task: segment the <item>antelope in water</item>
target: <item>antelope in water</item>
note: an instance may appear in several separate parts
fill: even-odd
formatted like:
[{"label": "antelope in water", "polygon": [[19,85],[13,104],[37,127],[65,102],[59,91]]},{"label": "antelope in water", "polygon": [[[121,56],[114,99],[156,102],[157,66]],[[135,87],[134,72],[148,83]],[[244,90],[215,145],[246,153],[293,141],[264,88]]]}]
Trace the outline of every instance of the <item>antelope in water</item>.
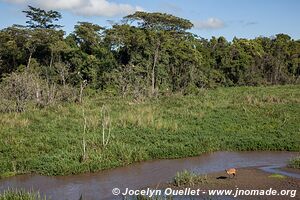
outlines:
[{"label": "antelope in water", "polygon": [[235,168],[231,168],[229,169],[225,169],[225,171],[229,176],[230,179],[230,175],[233,175],[233,179],[236,175],[237,170]]}]

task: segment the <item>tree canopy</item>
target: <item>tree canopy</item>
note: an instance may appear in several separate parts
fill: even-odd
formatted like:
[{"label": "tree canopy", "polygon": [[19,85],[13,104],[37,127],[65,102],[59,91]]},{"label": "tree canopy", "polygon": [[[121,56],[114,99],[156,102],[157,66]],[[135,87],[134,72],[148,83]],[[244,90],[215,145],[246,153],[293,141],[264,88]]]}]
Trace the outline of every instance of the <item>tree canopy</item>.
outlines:
[{"label": "tree canopy", "polygon": [[163,13],[150,13],[139,11],[131,15],[124,17],[125,21],[127,20],[132,22],[136,21],[139,27],[155,30],[178,31],[184,31],[192,28],[194,26],[193,25],[189,20],[177,17],[169,14]]},{"label": "tree canopy", "polygon": [[63,26],[56,24],[54,24],[54,22],[59,20],[62,17],[60,13],[56,11],[50,10],[51,11],[46,11],[39,8],[33,7],[29,5],[27,10],[21,11],[26,14],[26,16],[28,19],[29,20],[25,22],[28,24],[27,27],[32,28],[40,28],[51,29],[60,28]]}]

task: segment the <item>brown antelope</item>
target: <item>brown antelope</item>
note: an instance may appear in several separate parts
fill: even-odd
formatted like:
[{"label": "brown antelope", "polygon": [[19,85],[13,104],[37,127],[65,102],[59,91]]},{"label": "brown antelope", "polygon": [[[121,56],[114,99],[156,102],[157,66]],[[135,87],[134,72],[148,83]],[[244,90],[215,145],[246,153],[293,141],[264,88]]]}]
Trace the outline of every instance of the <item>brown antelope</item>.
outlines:
[{"label": "brown antelope", "polygon": [[225,171],[229,176],[230,179],[230,175],[233,175],[234,178],[236,175],[237,170],[235,168],[231,168],[229,169],[225,169]]}]

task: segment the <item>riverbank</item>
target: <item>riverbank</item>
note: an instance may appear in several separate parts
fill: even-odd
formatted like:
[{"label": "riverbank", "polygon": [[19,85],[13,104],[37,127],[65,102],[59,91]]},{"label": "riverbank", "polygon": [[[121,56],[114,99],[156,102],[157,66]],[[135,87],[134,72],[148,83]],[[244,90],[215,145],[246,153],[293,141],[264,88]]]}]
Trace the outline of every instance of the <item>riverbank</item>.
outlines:
[{"label": "riverbank", "polygon": [[[180,158],[200,155],[207,152],[224,151],[300,151],[300,134],[299,130],[300,96],[299,86],[275,86],[271,87],[248,87],[220,88],[213,90],[204,90],[194,96],[184,96],[176,95],[138,102],[133,102],[129,99],[102,95],[95,95],[85,98],[84,104],[67,104],[41,109],[29,109],[24,113],[16,113],[0,114],[0,177],[6,177],[18,174],[38,173],[44,175],[67,175],[91,172],[123,166],[138,162],[155,159]],[[111,120],[111,126],[110,137],[106,129],[103,141],[101,114],[101,109],[104,105],[107,109]],[[86,120],[86,130],[84,133],[84,116]]]},{"label": "riverbank", "polygon": [[[213,199],[217,199],[218,195],[208,196],[209,190],[232,190],[232,195],[223,195],[230,199],[248,200],[255,199],[267,200],[298,199],[300,196],[300,179],[295,178],[281,175],[279,174],[274,174],[262,171],[261,169],[250,167],[252,168],[241,168],[237,170],[237,175],[233,178],[229,178],[225,171],[198,176],[198,178],[194,178],[198,182],[185,182],[185,184],[178,186],[178,182],[174,182],[170,183],[162,184],[152,187],[159,189],[171,188],[174,190],[189,188],[196,190],[196,189],[200,189],[207,194],[199,194],[198,199],[200,199],[205,197],[209,197]],[[244,194],[246,190],[253,190],[266,191],[276,191],[280,194],[273,195],[261,195],[247,196]],[[295,173],[300,174],[300,169],[292,169],[292,172]],[[281,170],[285,170],[290,171],[290,168],[285,168]],[[281,193],[286,195],[280,195],[281,190],[285,192]],[[197,199],[197,197],[195,195],[193,198]],[[284,191],[285,190],[290,190],[288,191]],[[236,198],[234,197],[236,194]]]},{"label": "riverbank", "polygon": [[[268,173],[253,167],[251,168],[244,168],[238,169],[236,177],[231,178],[224,172],[211,173],[207,175],[198,175],[197,182],[187,182],[179,187],[176,182],[161,184],[152,187],[148,187],[145,191],[152,191],[154,195],[156,190],[163,193],[180,192],[190,193],[194,195],[186,196],[175,196],[167,198],[168,199],[223,199],[250,200],[254,199],[261,200],[268,200],[297,199],[299,198],[300,184],[300,179],[281,175]],[[41,198],[38,193],[32,193],[21,190],[11,190],[0,194],[0,200],[13,200],[26,199],[30,200],[39,199],[46,199],[46,197]],[[208,195],[209,191],[220,190],[232,191],[231,195]],[[154,196],[151,198],[142,196],[135,198],[131,196],[128,196],[129,199],[165,199],[165,198]],[[300,174],[300,169],[282,168],[286,172],[291,172]],[[248,191],[252,191],[252,195],[244,195]],[[255,194],[256,191],[260,191],[259,195]],[[195,190],[195,194],[191,193]],[[142,189],[137,191],[143,191]],[[261,192],[265,194],[263,196]]]},{"label": "riverbank", "polygon": [[[231,167],[235,167],[241,169],[248,167],[254,167],[259,168],[262,166],[286,166],[291,158],[299,156],[299,152],[261,152],[253,151],[251,152],[219,152],[202,154],[201,156],[176,159],[165,159],[141,162],[126,166],[102,171],[95,173],[88,173],[66,176],[44,176],[33,174],[22,175],[6,178],[0,180],[0,193],[10,188],[29,191],[39,191],[41,195],[54,199],[59,199],[63,197],[66,199],[78,199],[82,196],[85,199],[94,200],[105,199],[123,199],[121,195],[115,196],[111,193],[114,188],[118,188],[122,194],[128,189],[132,190],[136,190],[150,186],[156,187],[164,183],[171,182],[176,173],[186,170],[200,174],[211,174]],[[203,181],[202,178],[198,180]],[[189,181],[189,176],[187,176]]]}]

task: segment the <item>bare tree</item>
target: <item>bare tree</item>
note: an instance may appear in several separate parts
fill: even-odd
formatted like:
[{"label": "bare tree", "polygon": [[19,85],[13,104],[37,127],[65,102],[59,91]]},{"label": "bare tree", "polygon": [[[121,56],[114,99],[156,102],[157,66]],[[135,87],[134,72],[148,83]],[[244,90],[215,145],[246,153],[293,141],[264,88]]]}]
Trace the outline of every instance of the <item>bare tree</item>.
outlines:
[{"label": "bare tree", "polygon": [[88,157],[86,151],[86,141],[85,136],[86,138],[87,124],[87,118],[86,118],[84,109],[83,107],[82,112],[84,122],[83,127],[83,131],[82,144],[83,152],[81,160],[82,162],[86,161]]},{"label": "bare tree", "polygon": [[79,100],[78,99],[79,103],[82,103],[83,99],[83,91],[84,89],[87,85],[87,81],[85,80],[81,82],[80,87]]},{"label": "bare tree", "polygon": [[108,145],[111,135],[111,119],[109,113],[109,109],[105,106],[103,104],[101,111],[102,130],[102,143],[103,147],[106,147]]}]

